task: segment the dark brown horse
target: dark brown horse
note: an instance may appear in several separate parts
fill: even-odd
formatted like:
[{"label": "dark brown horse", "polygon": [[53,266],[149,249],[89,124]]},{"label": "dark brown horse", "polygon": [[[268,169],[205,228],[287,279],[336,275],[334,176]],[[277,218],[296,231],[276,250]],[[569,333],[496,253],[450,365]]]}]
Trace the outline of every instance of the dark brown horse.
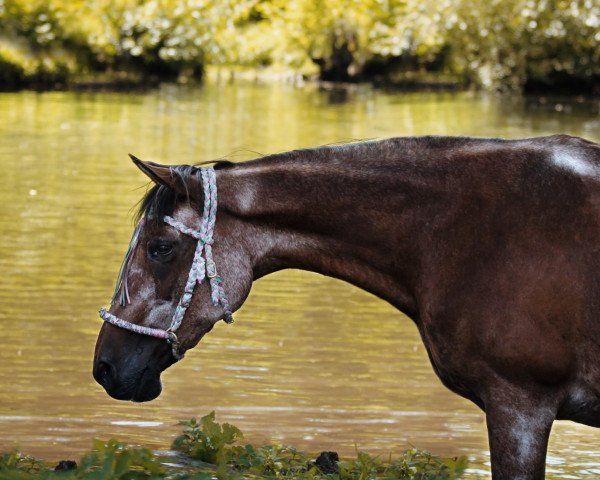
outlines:
[{"label": "dark brown horse", "polygon": [[[385,300],[415,320],[436,373],[448,388],[476,403],[486,414],[494,479],[543,479],[547,442],[554,419],[568,419],[591,426],[600,425],[600,145],[579,138],[554,136],[512,141],[489,139],[429,137],[402,138],[289,152],[239,164],[216,164],[219,203],[214,238],[214,254],[233,312],[242,305],[255,279],[284,268],[307,269],[347,281]],[[146,220],[131,260],[129,276],[130,306],[114,305],[109,312],[132,323],[166,329],[183,290],[196,242],[160,220],[170,214],[178,221],[198,229],[204,207],[199,170],[188,166],[171,167],[137,161],[137,166],[156,183],[144,199],[140,213]],[[138,401],[152,400],[161,393],[160,373],[176,361],[167,342],[104,324],[97,341],[93,376],[113,398]],[[183,350],[193,348],[223,315],[223,308],[212,305],[208,286],[199,286],[177,334]]]}]

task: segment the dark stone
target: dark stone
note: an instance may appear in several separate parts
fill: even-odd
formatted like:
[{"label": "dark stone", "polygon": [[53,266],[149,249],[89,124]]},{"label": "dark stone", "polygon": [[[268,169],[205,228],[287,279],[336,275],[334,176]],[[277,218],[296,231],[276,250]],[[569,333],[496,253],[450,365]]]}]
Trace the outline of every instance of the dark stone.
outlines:
[{"label": "dark stone", "polygon": [[58,464],[54,469],[54,471],[65,471],[74,470],[78,467],[75,461],[67,460],[60,460]]},{"label": "dark stone", "polygon": [[339,457],[337,452],[321,452],[315,461],[315,465],[320,469],[322,473],[327,474],[339,473],[339,467],[337,462],[339,462]]}]

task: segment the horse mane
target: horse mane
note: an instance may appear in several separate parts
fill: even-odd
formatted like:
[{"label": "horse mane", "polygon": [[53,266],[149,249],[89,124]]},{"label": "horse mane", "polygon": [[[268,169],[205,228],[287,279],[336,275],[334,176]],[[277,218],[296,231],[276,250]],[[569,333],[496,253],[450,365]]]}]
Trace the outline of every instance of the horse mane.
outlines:
[{"label": "horse mane", "polygon": [[[241,164],[250,164],[258,162],[284,161],[291,158],[298,159],[311,159],[308,161],[320,161],[338,153],[357,151],[367,148],[374,143],[385,144],[388,149],[400,150],[410,148],[415,148],[415,142],[419,147],[436,148],[447,148],[459,146],[484,140],[480,138],[463,137],[429,136],[418,136],[416,137],[398,137],[381,140],[373,139],[352,139],[328,144],[317,147],[302,148],[284,152],[261,156],[254,159],[241,162]],[[172,189],[162,185],[155,184],[151,186],[138,204],[138,210],[135,216],[137,222],[143,218],[147,221],[161,220],[166,215],[171,215],[182,196],[178,194]],[[185,187],[186,192],[185,199],[189,201],[188,185],[190,185],[190,177],[196,174],[201,166],[211,165],[217,170],[230,168],[240,164],[228,160],[221,159],[197,163],[193,165],[179,165],[170,167],[172,174],[178,177]],[[484,139],[493,142],[504,142],[500,139]]]},{"label": "horse mane", "polygon": [[[182,196],[173,189],[162,184],[153,184],[146,192],[138,204],[138,208],[135,217],[136,223],[143,219],[150,221],[162,220],[165,215],[171,215]],[[189,190],[188,186],[191,185],[191,177],[197,174],[200,166],[211,165],[217,170],[232,167],[235,163],[225,160],[201,162],[194,165],[177,165],[171,167],[172,175],[178,177],[184,187],[186,192],[185,199],[190,200]]]}]

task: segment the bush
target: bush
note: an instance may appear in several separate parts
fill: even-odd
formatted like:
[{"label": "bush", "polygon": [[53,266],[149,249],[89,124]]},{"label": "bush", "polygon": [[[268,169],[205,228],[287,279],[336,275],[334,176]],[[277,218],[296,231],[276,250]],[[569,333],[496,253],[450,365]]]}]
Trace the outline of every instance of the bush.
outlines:
[{"label": "bush", "polygon": [[54,60],[47,57],[38,61],[33,70],[26,78],[26,82],[29,87],[40,89],[46,89],[66,86],[70,77],[70,70],[66,63],[59,60]]},{"label": "bush", "polygon": [[199,422],[194,418],[188,421],[179,423],[183,426],[183,434],[175,439],[172,447],[181,451],[192,458],[200,460],[209,463],[215,464],[224,458],[225,449],[230,446],[243,437],[242,433],[238,428],[226,423],[222,425],[215,422],[215,411],[201,418]]},{"label": "bush", "polygon": [[17,90],[23,88],[46,89],[61,87],[66,86],[72,76],[72,70],[67,61],[57,58],[52,58],[45,55],[38,58],[33,57],[32,54],[26,55],[22,53],[18,50],[0,46],[0,90]]},{"label": "bush", "polygon": [[[286,68],[307,75],[318,73],[323,80],[366,80],[370,71],[392,76],[405,74],[426,73],[491,90],[518,90],[528,83],[552,85],[571,81],[591,85],[600,77],[600,4],[589,0],[381,0],[205,0],[94,0],[90,2],[72,2],[65,0],[0,0],[0,24],[5,39],[26,45],[33,58],[55,59],[66,52],[76,64],[56,62],[53,68],[39,67],[36,83],[64,82],[66,71],[81,73],[129,74],[141,79],[152,77],[172,80],[183,77],[201,77],[204,64]],[[23,76],[18,64],[4,58],[0,83],[6,88],[13,88]]]},{"label": "bush", "polygon": [[25,83],[25,63],[24,59],[19,57],[15,52],[5,47],[0,47],[0,90],[16,90],[23,87]]}]

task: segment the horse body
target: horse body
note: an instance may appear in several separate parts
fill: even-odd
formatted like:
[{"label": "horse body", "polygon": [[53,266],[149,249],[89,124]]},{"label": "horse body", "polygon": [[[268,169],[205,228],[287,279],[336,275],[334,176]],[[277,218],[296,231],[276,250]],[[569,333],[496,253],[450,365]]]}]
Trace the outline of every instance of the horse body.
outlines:
[{"label": "horse body", "polygon": [[[339,278],[377,295],[408,315],[416,323],[436,373],[447,387],[474,402],[486,412],[494,479],[543,479],[548,436],[555,417],[600,427],[600,285],[598,281],[600,225],[600,145],[566,135],[514,141],[440,137],[403,138],[290,152],[232,166],[217,167],[219,206],[214,249],[234,310],[243,303],[254,279],[284,268],[300,268]],[[141,273],[133,278],[133,307],[110,309],[138,324],[160,321],[172,307],[172,298],[181,287],[181,266],[190,261],[191,247],[174,234],[149,226],[133,262]],[[105,324],[97,344],[95,376],[114,397],[148,399],[161,392],[139,396],[139,386],[149,382],[143,362],[157,362],[157,375],[172,363],[164,346]],[[195,188],[193,176],[174,175],[168,167],[140,162],[138,166],[163,188],[174,190],[176,199]],[[194,346],[219,318],[211,308],[193,303],[183,339],[185,349]],[[170,235],[182,245],[176,258],[155,266],[145,253],[153,239]],[[197,209],[179,200],[171,208],[179,221],[197,222]],[[151,346],[134,361],[121,348],[125,342]],[[120,380],[126,365],[135,372]],[[142,298],[134,292],[152,290]]]}]

